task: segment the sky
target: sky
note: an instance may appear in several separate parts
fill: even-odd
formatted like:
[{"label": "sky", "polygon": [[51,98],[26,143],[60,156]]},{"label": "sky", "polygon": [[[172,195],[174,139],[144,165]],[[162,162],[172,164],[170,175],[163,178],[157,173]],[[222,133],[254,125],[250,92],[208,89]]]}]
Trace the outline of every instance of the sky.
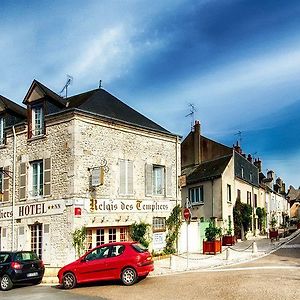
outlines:
[{"label": "sky", "polygon": [[[262,160],[263,172],[271,169],[289,185],[300,187],[300,145],[298,116],[300,111],[300,1],[254,0],[241,1],[235,0],[119,0],[76,0],[52,1],[0,0],[0,94],[21,104],[32,81],[36,79],[59,94],[70,74],[74,79],[68,90],[69,96],[97,88],[101,79],[103,88],[170,131],[184,137],[190,132],[192,120],[200,120],[202,135],[231,146],[239,139],[244,152]],[[187,116],[191,111],[191,103],[195,109],[193,116]]]}]

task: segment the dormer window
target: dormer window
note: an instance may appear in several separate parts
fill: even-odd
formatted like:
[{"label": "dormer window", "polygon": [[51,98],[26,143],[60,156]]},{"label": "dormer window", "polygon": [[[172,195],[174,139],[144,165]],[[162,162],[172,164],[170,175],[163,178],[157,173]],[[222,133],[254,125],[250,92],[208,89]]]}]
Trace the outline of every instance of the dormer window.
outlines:
[{"label": "dormer window", "polygon": [[0,117],[0,145],[3,145],[5,141],[4,136],[4,118],[2,117]]},{"label": "dormer window", "polygon": [[39,136],[44,134],[44,115],[42,106],[37,106],[32,108],[32,137]]}]

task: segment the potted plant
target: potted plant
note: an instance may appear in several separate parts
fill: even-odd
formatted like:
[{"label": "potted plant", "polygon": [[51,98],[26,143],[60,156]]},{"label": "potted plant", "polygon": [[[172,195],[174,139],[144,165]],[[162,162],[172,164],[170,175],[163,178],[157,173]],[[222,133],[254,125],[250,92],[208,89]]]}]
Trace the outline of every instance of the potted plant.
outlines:
[{"label": "potted plant", "polygon": [[232,223],[230,218],[228,221],[228,227],[227,231],[225,235],[223,235],[222,240],[222,244],[223,246],[230,245],[234,245],[236,243],[236,239],[234,235],[232,235]]},{"label": "potted plant", "polygon": [[272,241],[274,239],[278,240],[279,236],[278,233],[278,229],[276,229],[277,221],[277,219],[276,219],[274,214],[272,214],[271,219],[269,223],[270,227],[269,232],[269,237],[271,240]]},{"label": "potted plant", "polygon": [[221,253],[222,251],[221,239],[220,239],[222,235],[222,230],[220,227],[216,227],[214,223],[212,222],[210,222],[209,227],[205,229],[205,233],[206,241],[203,240],[203,254],[207,254],[205,253],[212,254]]}]

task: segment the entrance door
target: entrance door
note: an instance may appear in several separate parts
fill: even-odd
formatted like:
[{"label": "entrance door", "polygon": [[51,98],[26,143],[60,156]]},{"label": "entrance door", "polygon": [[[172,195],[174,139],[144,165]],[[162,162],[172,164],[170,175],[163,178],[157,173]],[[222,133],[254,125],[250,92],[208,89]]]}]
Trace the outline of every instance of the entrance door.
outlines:
[{"label": "entrance door", "polygon": [[38,256],[41,260],[42,258],[42,247],[43,237],[42,235],[43,231],[42,224],[33,224],[35,225],[30,225],[31,235],[31,250],[35,252]]}]

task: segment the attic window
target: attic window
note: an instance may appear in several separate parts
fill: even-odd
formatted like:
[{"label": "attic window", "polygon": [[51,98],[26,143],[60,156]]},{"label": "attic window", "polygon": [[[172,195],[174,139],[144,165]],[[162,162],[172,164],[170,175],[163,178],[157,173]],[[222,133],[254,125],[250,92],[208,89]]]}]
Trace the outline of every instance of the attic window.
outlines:
[{"label": "attic window", "polygon": [[42,106],[37,106],[32,108],[32,122],[31,135],[32,137],[39,136],[44,134],[44,115]]}]

